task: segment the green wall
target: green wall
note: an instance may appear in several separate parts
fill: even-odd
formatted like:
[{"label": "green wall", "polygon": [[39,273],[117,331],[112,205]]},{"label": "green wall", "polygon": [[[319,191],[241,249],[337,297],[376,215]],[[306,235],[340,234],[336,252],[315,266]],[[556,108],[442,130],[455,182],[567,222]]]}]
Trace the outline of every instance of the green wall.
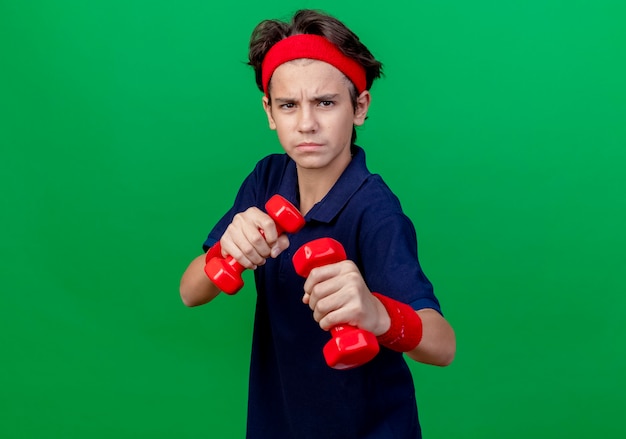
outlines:
[{"label": "green wall", "polygon": [[8,438],[235,438],[244,436],[248,361],[254,297],[250,273],[247,287],[235,297],[221,297],[207,307],[185,309],[178,296],[179,278],[213,224],[230,204],[241,181],[261,156],[281,150],[274,133],[268,130],[250,68],[244,65],[250,31],[261,18],[285,17],[299,7],[321,8],[344,20],[385,64],[387,76],[374,86],[371,115],[359,134],[372,170],[383,174],[419,230],[421,260],[458,335],[457,360],[447,369],[412,364],[426,438],[625,438],[626,290],[624,285],[626,234],[626,7],[622,1],[400,1],[389,4],[371,1],[267,2],[154,1],[0,0],[0,179],[1,195],[0,334],[0,436]]}]

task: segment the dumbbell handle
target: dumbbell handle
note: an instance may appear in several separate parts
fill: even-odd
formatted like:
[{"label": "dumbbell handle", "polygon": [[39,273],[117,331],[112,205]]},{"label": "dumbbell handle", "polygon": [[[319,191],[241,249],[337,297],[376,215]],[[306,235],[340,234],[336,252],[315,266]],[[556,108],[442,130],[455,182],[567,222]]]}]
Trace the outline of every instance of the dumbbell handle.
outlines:
[{"label": "dumbbell handle", "polygon": [[[239,263],[234,257],[228,255],[223,261],[221,264],[221,268],[215,270],[211,270],[210,265],[208,270],[213,274],[208,275],[215,284],[221,283],[220,279],[224,274],[227,271],[234,275],[240,276],[246,268]],[[221,290],[228,294],[235,294],[241,287],[236,288],[236,290],[223,284]],[[277,234],[280,235],[285,231],[277,224],[276,225]],[[259,229],[262,235],[264,235],[263,229]],[[226,266],[231,268],[224,267]]]},{"label": "dumbbell handle", "polygon": [[[245,269],[236,259],[229,255],[225,259],[220,256],[210,259],[205,266],[205,272],[214,284],[222,291],[231,295],[239,291],[243,286],[243,280],[240,276]],[[280,235],[286,232],[290,233],[294,233],[303,227],[305,223],[304,219],[297,209],[288,201],[279,195],[274,195],[268,201],[265,206],[267,214],[274,220],[277,234]],[[263,234],[263,230],[259,230]]]},{"label": "dumbbell handle", "polygon": [[[369,361],[377,355],[379,351],[378,341],[372,333],[350,325],[338,325],[330,329],[332,339],[323,347],[324,357],[329,366],[336,369],[350,369],[361,365]],[[294,270],[302,277],[308,277],[312,269],[322,266],[347,260],[345,250],[339,242],[331,238],[321,238],[303,245],[293,256]]]}]

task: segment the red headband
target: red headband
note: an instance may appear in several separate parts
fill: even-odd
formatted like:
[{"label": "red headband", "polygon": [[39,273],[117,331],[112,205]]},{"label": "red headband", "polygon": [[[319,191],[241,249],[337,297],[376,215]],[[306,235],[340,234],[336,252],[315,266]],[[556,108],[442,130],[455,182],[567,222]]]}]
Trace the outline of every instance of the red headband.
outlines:
[{"label": "red headband", "polygon": [[322,36],[311,34],[299,34],[291,36],[280,41],[270,48],[265,57],[262,64],[262,83],[265,94],[268,95],[268,86],[272,75],[277,68],[284,63],[292,60],[304,58],[317,60],[325,62],[333,66],[339,70],[353,82],[359,94],[366,89],[366,76],[364,67],[352,58],[348,57],[341,52],[338,47]]}]

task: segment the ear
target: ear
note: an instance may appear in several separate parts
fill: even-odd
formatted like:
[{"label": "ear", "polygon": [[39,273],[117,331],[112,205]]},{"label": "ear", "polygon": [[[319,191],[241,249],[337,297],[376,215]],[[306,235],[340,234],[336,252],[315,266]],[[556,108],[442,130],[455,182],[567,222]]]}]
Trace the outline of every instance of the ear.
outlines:
[{"label": "ear", "polygon": [[355,126],[359,126],[363,124],[366,118],[367,114],[371,101],[371,95],[367,89],[359,95],[357,99],[354,117],[353,121]]},{"label": "ear", "polygon": [[263,96],[263,107],[268,119],[269,124],[269,128],[272,130],[276,130],[276,125],[272,115],[271,107],[268,96]]}]

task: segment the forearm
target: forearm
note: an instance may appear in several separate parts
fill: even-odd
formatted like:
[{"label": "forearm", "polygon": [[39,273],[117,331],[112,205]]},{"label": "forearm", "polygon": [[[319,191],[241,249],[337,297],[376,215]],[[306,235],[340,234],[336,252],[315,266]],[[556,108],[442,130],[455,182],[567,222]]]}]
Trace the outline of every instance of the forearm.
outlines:
[{"label": "forearm", "polygon": [[376,335],[381,345],[393,350],[406,353],[412,359],[419,362],[433,365],[446,366],[450,364],[454,358],[456,349],[455,335],[453,329],[443,316],[433,309],[423,309],[416,311],[408,305],[378,293],[373,293],[377,307],[375,322],[371,327],[371,331]]},{"label": "forearm", "polygon": [[456,342],[454,330],[448,322],[436,311],[432,309],[423,309],[416,312],[422,320],[422,338],[418,346],[406,354],[411,358],[416,361],[423,363],[440,366],[447,366],[453,361],[456,350]]},{"label": "forearm", "polygon": [[209,302],[215,298],[220,292],[207,276],[204,271],[206,255],[202,254],[192,261],[182,276],[180,284],[180,293],[183,303],[187,306],[192,307],[201,305]]}]

